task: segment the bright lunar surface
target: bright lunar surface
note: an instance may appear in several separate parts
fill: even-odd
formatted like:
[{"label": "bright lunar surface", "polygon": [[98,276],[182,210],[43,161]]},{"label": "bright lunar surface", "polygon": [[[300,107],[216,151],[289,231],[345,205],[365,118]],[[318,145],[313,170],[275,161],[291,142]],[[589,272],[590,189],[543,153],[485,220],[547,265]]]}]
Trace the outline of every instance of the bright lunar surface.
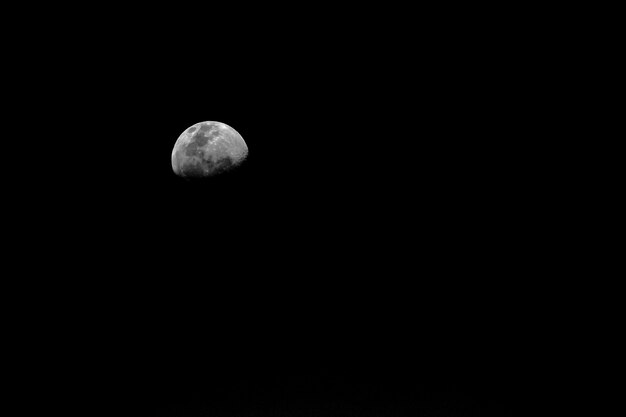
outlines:
[{"label": "bright lunar surface", "polygon": [[172,167],[174,172],[181,177],[192,179],[198,179],[207,178],[219,173],[227,171],[240,165],[245,159],[248,153],[247,145],[239,133],[229,126],[223,123],[210,121],[195,124],[188,128],[180,135],[175,144],[172,154]]}]

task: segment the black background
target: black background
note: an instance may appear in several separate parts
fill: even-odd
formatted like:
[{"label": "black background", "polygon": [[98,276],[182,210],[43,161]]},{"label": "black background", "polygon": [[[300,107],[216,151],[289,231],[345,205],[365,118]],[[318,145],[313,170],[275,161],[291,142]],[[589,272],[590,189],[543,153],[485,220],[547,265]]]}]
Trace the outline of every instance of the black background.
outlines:
[{"label": "black background", "polygon": [[[534,400],[543,381],[534,376],[542,338],[534,317],[542,302],[541,265],[550,255],[550,232],[543,228],[553,187],[545,178],[547,151],[537,153],[531,132],[547,115],[532,103],[534,67],[526,59],[509,13],[457,8],[415,11],[350,7],[343,9],[237,5],[232,10],[164,7],[41,11],[13,35],[22,41],[14,86],[21,90],[12,107],[34,128],[9,151],[28,156],[12,173],[14,222],[15,278],[15,318],[24,386],[38,388],[22,402],[25,409],[40,403],[38,395],[66,410],[152,416],[290,415],[508,415]],[[190,125],[204,120],[222,121],[236,129],[248,143],[249,157],[241,167],[208,183],[194,184],[173,175],[170,157],[176,138]],[[38,151],[22,154],[24,142]]]}]

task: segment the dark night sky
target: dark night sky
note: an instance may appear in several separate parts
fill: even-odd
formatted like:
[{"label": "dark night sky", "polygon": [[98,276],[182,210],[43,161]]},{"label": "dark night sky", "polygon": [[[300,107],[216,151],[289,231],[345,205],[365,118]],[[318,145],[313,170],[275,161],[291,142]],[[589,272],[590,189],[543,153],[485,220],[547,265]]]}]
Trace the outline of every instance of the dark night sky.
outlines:
[{"label": "dark night sky", "polygon": [[[536,264],[544,253],[534,238],[539,198],[550,193],[536,186],[543,161],[533,150],[522,119],[541,117],[515,98],[526,88],[516,57],[507,53],[517,46],[498,26],[473,25],[450,10],[408,21],[395,11],[321,14],[293,10],[290,18],[278,18],[274,11],[256,10],[233,21],[206,14],[215,25],[192,24],[169,12],[150,9],[148,15],[119,11],[93,21],[56,28],[54,37],[36,35],[27,41],[41,50],[38,59],[49,64],[24,71],[39,100],[17,102],[16,108],[45,123],[49,135],[62,144],[37,157],[46,168],[22,174],[14,206],[24,224],[13,246],[27,260],[36,252],[39,262],[23,261],[18,285],[36,307],[22,315],[33,324],[36,343],[26,343],[45,390],[67,387],[66,394],[52,396],[65,405],[97,406],[140,415],[244,415],[419,415],[505,415],[533,395],[526,384],[532,373],[534,335],[530,337],[526,295],[537,292]],[[208,184],[187,183],[171,173],[170,156],[176,138],[186,127],[204,120],[222,121],[237,129],[249,146],[249,158],[239,169]],[[368,25],[375,14],[384,27]]]}]

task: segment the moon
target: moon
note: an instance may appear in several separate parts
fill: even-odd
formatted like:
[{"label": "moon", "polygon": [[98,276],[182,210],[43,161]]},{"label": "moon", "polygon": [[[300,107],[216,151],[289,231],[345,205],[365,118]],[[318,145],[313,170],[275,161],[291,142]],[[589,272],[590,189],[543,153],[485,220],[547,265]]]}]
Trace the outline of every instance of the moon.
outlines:
[{"label": "moon", "polygon": [[190,126],[178,137],[172,152],[172,168],[175,174],[186,179],[199,179],[208,178],[220,173],[228,171],[240,165],[246,158],[248,154],[248,148],[244,140],[237,131],[224,123],[213,121],[205,121]]}]

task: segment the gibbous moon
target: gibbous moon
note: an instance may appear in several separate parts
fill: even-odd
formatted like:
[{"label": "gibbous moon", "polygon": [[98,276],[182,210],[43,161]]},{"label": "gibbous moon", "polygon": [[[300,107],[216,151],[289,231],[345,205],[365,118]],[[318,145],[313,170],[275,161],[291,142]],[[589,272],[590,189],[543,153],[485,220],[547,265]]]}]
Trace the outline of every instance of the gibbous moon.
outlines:
[{"label": "gibbous moon", "polygon": [[207,178],[235,168],[245,160],[248,154],[248,148],[240,134],[231,127],[221,122],[207,121],[198,123],[189,127],[180,135],[175,144],[172,153],[172,166],[174,173],[184,178],[193,179]]}]

